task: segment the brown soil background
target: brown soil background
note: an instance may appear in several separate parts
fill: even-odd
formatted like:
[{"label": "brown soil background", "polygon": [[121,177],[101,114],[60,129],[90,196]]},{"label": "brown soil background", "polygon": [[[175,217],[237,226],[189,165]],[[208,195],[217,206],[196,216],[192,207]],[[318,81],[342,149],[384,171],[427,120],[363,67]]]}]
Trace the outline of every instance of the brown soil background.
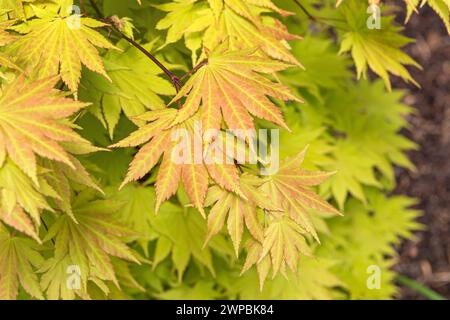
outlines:
[{"label": "brown soil background", "polygon": [[[400,257],[396,270],[402,274],[418,281],[450,300],[450,38],[438,16],[430,8],[424,8],[419,15],[414,15],[406,26],[405,34],[417,40],[405,49],[411,56],[423,66],[423,70],[411,70],[413,77],[421,85],[420,89],[396,80],[394,86],[398,88],[406,88],[411,91],[405,98],[406,103],[416,108],[417,112],[408,119],[412,126],[406,134],[421,146],[419,150],[409,154],[417,168],[417,172],[409,172],[402,170],[397,171],[398,185],[395,193],[408,195],[420,200],[418,207],[425,214],[419,221],[426,226],[426,230],[417,234],[417,240],[407,242],[399,249]],[[410,289],[402,287],[399,299],[425,299]]]}]

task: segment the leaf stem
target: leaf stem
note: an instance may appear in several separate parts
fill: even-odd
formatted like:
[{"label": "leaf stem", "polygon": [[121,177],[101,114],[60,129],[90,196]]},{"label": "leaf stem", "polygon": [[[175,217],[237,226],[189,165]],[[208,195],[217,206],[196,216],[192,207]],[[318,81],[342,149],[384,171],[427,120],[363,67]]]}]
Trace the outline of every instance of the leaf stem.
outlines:
[{"label": "leaf stem", "polygon": [[294,1],[300,8],[310,20],[315,21],[319,20],[309,12],[303,4],[301,4],[299,0],[294,0]]},{"label": "leaf stem", "polygon": [[166,68],[159,60],[142,46],[138,43],[124,34],[114,26],[113,27],[113,28],[116,32],[120,34],[120,36],[143,53],[145,55],[155,64],[163,71],[170,80],[178,93],[182,86],[180,79]]},{"label": "leaf stem", "polygon": [[445,298],[439,294],[432,290],[424,286],[420,283],[405,276],[400,275],[396,277],[397,282],[409,288],[414,290],[418,293],[427,298],[430,300],[445,300]]},{"label": "leaf stem", "polygon": [[92,7],[96,13],[99,18],[103,19],[104,17],[104,16],[94,0],[89,0],[90,3]]},{"label": "leaf stem", "polygon": [[84,0],[79,0],[80,8],[82,13],[85,14],[86,14],[86,9],[84,5]]},{"label": "leaf stem", "polygon": [[181,77],[180,76],[179,80],[182,81],[186,78],[190,77],[191,75],[195,73],[204,66],[208,64],[208,59],[205,59],[196,66],[191,70],[185,74]]},{"label": "leaf stem", "polygon": [[323,17],[319,17],[312,15],[304,5],[298,0],[293,0],[300,8],[303,12],[308,18],[308,19],[312,21],[317,22],[323,23],[335,27],[331,24],[327,23],[326,19],[327,20],[339,22],[345,22],[345,20],[336,18]]},{"label": "leaf stem", "polygon": [[[49,229],[44,219],[41,217],[41,221],[43,225],[47,232],[49,231]],[[51,241],[53,244],[54,246],[55,244],[55,242],[53,238],[52,237]]]}]

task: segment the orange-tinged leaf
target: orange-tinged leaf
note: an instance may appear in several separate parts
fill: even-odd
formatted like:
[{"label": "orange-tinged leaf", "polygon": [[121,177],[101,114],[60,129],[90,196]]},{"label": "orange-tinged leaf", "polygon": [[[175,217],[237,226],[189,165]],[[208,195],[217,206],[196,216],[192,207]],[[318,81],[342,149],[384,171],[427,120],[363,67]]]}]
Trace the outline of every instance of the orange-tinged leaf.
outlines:
[{"label": "orange-tinged leaf", "polygon": [[[310,211],[313,210],[340,215],[340,212],[310,189],[310,186],[315,186],[323,182],[333,174],[325,172],[311,172],[300,169],[306,154],[307,148],[294,157],[288,158],[281,162],[279,171],[267,179],[264,179],[262,184],[259,188],[260,191],[270,194],[273,204],[282,210],[275,211],[269,208],[267,210],[275,217],[284,217],[290,221],[289,226],[296,224],[300,233],[309,233],[319,244],[320,241],[314,225],[310,216]],[[281,270],[284,261],[280,255],[281,249],[277,247],[271,250],[273,264],[275,273]],[[272,243],[282,243],[281,235],[272,230],[270,234]],[[293,260],[286,260],[286,264],[291,269],[295,267],[297,262]],[[294,251],[293,247],[287,247],[282,250]],[[269,241],[266,234],[265,241]],[[273,247],[267,243],[266,247]],[[293,255],[288,255],[290,259]]]},{"label": "orange-tinged leaf", "polygon": [[[284,100],[299,100],[291,94],[288,88],[264,78],[260,73],[271,73],[289,68],[289,64],[261,58],[255,55],[255,50],[229,51],[226,42],[209,54],[207,62],[197,73],[193,75],[185,86],[172,101],[172,103],[187,96],[183,108],[179,110],[174,125],[185,121],[191,117],[199,110],[202,125],[204,130],[214,129],[219,130],[223,118],[228,128],[237,132],[254,129],[253,119],[250,114],[275,123],[283,127],[287,128],[280,111],[268,98],[270,96]],[[209,137],[205,143],[211,142],[214,137]]]},{"label": "orange-tinged leaf", "polygon": [[36,168],[36,155],[61,162],[73,167],[69,154],[64,149],[58,142],[88,143],[72,129],[58,120],[66,117],[87,106],[87,104],[77,102],[62,96],[58,91],[53,89],[58,80],[58,77],[41,80],[29,83],[24,77],[20,77],[6,86],[0,99],[0,127],[2,142],[8,156],[32,179],[37,183]]},{"label": "orange-tinged leaf", "polygon": [[[156,185],[156,207],[155,212],[158,212],[161,204],[175,194],[178,188],[179,182],[181,178],[181,171],[182,167],[174,162],[171,158],[170,154],[166,153],[163,158],[158,174]],[[188,187],[192,187],[191,185],[187,184]]]},{"label": "orange-tinged leaf", "polygon": [[301,254],[310,256],[311,252],[304,238],[305,230],[299,227],[295,222],[288,218],[275,218],[270,224],[265,233],[265,238],[261,255],[260,260],[264,259],[270,252],[274,277],[283,267],[285,262],[291,270],[295,271],[300,255]]},{"label": "orange-tinged leaf", "polygon": [[211,238],[211,237],[219,233],[223,227],[226,218],[228,217],[227,224],[227,230],[231,237],[235,250],[236,256],[238,256],[241,241],[244,230],[244,223],[252,236],[258,241],[262,242],[264,238],[263,233],[262,225],[259,221],[257,215],[257,209],[256,204],[241,197],[233,193],[216,186],[214,186],[209,189],[205,205],[209,206],[213,204],[213,206],[208,217],[208,235],[206,240],[206,244]]},{"label": "orange-tinged leaf", "polygon": [[37,276],[33,268],[38,268],[43,261],[43,259],[37,251],[37,245],[32,240],[12,235],[4,226],[0,225],[0,255],[3,259],[0,259],[0,300],[13,300],[17,298],[19,289],[19,283],[29,295],[38,299],[43,299],[43,295],[39,283]]},{"label": "orange-tinged leaf", "polygon": [[208,173],[204,165],[200,164],[191,163],[189,164],[184,164],[182,167],[182,179],[184,187],[189,198],[193,205],[199,210],[203,217],[205,217],[204,208],[204,203],[209,183],[209,178]]},{"label": "orange-tinged leaf", "polygon": [[139,151],[130,165],[127,176],[123,183],[121,187],[128,183],[139,179],[145,176],[157,163],[162,154],[164,153],[166,148],[170,145],[170,131],[165,131],[155,137],[142,148]]},{"label": "orange-tinged leaf", "polygon": [[40,243],[40,240],[36,230],[35,226],[31,220],[21,207],[17,206],[11,212],[7,212],[1,209],[0,210],[0,218],[3,222],[21,232],[31,237]]},{"label": "orange-tinged leaf", "polygon": [[[188,196],[193,206],[199,210],[201,214],[205,216],[203,208],[210,177],[216,183],[228,190],[241,195],[244,199],[246,198],[240,189],[239,182],[239,175],[235,165],[223,164],[218,158],[210,162],[204,160],[207,153],[203,154],[201,137],[196,130],[196,125],[194,121],[198,121],[198,116],[180,125],[173,126],[174,109],[166,109],[171,111],[151,111],[139,118],[142,120],[147,119],[152,122],[144,125],[128,137],[113,146],[118,147],[134,145],[146,143],[138,152],[131,164],[126,178],[122,185],[139,179],[146,175],[157,163],[160,157],[164,155],[163,165],[157,178],[157,208],[166,200],[176,192],[180,181],[182,181]],[[152,139],[147,142],[148,136]],[[180,175],[177,178],[171,175]]]}]

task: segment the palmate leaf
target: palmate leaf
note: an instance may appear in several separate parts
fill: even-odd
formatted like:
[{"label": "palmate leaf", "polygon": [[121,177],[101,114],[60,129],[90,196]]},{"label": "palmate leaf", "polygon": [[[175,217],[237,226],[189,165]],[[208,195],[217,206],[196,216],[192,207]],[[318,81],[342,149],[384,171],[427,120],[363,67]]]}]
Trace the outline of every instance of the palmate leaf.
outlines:
[{"label": "palmate leaf", "polygon": [[152,225],[155,230],[160,236],[157,241],[156,249],[154,259],[156,266],[163,260],[170,255],[179,277],[180,281],[191,259],[193,259],[209,270],[211,274],[215,274],[212,257],[212,250],[209,248],[203,248],[202,245],[203,240],[206,236],[206,226],[203,219],[192,209],[186,209],[168,202],[162,205],[161,210],[161,214],[152,219]]},{"label": "palmate leaf", "polygon": [[226,7],[223,11],[221,18],[217,23],[209,27],[206,31],[203,43],[205,47],[211,47],[228,39],[230,43],[230,48],[234,50],[247,49],[255,47],[261,49],[256,53],[262,57],[269,57],[276,60],[280,60],[300,67],[302,66],[290,51],[287,41],[297,40],[301,39],[300,37],[290,34],[285,26],[278,20],[269,16],[265,17],[261,22],[256,23],[238,14],[233,10]]},{"label": "palmate leaf", "polygon": [[414,12],[418,13],[419,11],[418,9],[423,7],[427,3],[436,13],[440,17],[444,24],[446,28],[448,33],[450,34],[450,1],[448,0],[405,0],[407,8],[407,15],[404,23],[407,23]]},{"label": "palmate leaf", "polygon": [[109,79],[100,56],[96,47],[108,49],[115,48],[101,34],[93,29],[102,27],[106,24],[90,18],[83,18],[79,16],[60,16],[45,10],[34,8],[37,15],[37,19],[30,20],[23,28],[26,33],[17,41],[12,46],[20,62],[26,66],[30,72],[36,72],[39,78],[44,78],[60,74],[62,79],[76,96],[80,81],[82,65],[93,71],[102,75]]},{"label": "palmate leaf", "polygon": [[[111,138],[113,137],[114,131],[119,121],[122,112],[132,121],[139,125],[140,124],[134,117],[142,114],[146,111],[160,109],[165,107],[165,101],[159,96],[172,96],[176,93],[171,83],[165,79],[161,77],[162,71],[154,65],[149,63],[148,58],[135,48],[130,46],[124,42],[120,42],[116,45],[124,51],[119,52],[115,51],[109,51],[104,58],[106,71],[113,82],[110,82],[102,76],[93,72],[88,71],[83,74],[80,89],[80,99],[90,101],[94,104],[88,110],[94,114],[104,125],[108,130]],[[142,44],[151,53],[154,45],[154,43]],[[161,57],[157,55],[157,58],[168,68],[172,67]]]},{"label": "palmate leaf", "polygon": [[[446,28],[448,33],[450,34],[450,0],[404,0],[407,9],[407,13],[405,23],[407,23],[414,12],[419,13],[419,9],[423,7],[427,3],[436,13],[440,17]],[[344,0],[337,0],[337,6],[341,4]]]},{"label": "palmate leaf", "polygon": [[301,168],[307,148],[294,157],[285,159],[280,165],[280,170],[259,188],[272,196],[275,205],[285,210],[286,214],[303,229],[314,237],[318,242],[319,240],[313,224],[307,209],[330,213],[334,215],[340,215],[340,212],[311,190],[310,187],[319,185],[325,182],[331,176],[335,174],[335,172],[308,171]]},{"label": "palmate leaf", "polygon": [[221,231],[227,217],[227,229],[232,239],[235,250],[236,256],[238,256],[240,245],[244,230],[244,224],[254,238],[262,243],[264,239],[263,225],[259,220],[257,212],[258,208],[269,210],[282,210],[274,206],[270,200],[267,200],[271,197],[257,189],[262,183],[258,177],[248,174],[243,174],[240,178],[241,191],[248,198],[244,200],[241,196],[223,189],[217,186],[212,186],[208,191],[205,203],[206,208],[213,205],[208,216],[208,233],[206,243],[215,235]]},{"label": "palmate leaf", "polygon": [[326,112],[326,122],[331,124],[331,131],[341,133],[332,140],[335,147],[330,153],[332,157],[322,162],[320,166],[326,170],[337,171],[336,175],[331,179],[325,182],[320,188],[323,193],[331,192],[336,200],[340,208],[344,208],[345,201],[349,193],[361,201],[366,201],[363,185],[381,188],[392,186],[395,182],[394,165],[414,170],[414,165],[405,157],[405,152],[416,148],[416,144],[399,134],[402,129],[407,128],[407,123],[404,117],[411,112],[411,108],[401,102],[403,95],[402,91],[395,90],[387,92],[381,80],[371,83],[361,81],[351,89],[332,92],[325,95],[325,104],[314,109],[318,112]]},{"label": "palmate leaf", "polygon": [[0,154],[5,153],[38,185],[36,159],[36,155],[64,163],[73,168],[75,167],[69,155],[60,144],[60,142],[70,142],[90,145],[87,141],[83,139],[68,125],[60,121],[87,106],[87,104],[74,101],[65,97],[57,90],[53,89],[60,77],[49,78],[29,83],[24,77],[19,77],[4,87],[0,99]]},{"label": "palmate leaf", "polygon": [[52,210],[46,198],[46,197],[58,197],[58,195],[51,189],[42,175],[38,175],[39,186],[32,182],[30,178],[23,173],[13,162],[7,159],[0,169],[0,220],[40,242],[37,231],[37,228],[41,223],[40,217],[42,210]]},{"label": "palmate leaf", "polygon": [[125,203],[116,214],[116,219],[141,235],[136,242],[138,242],[148,257],[148,243],[156,237],[155,232],[151,226],[151,222],[154,215],[155,192],[154,188],[140,186],[136,184],[129,184],[119,191],[118,191],[116,186],[109,187],[105,191],[109,200],[121,201]]},{"label": "palmate leaf", "polygon": [[19,288],[19,284],[23,287],[28,294],[35,298],[40,299],[44,298],[40,287],[37,275],[35,273],[35,269],[40,267],[44,260],[38,251],[38,246],[31,240],[11,234],[4,226],[0,224],[0,300],[13,300],[17,298]]},{"label": "palmate leaf", "polygon": [[[156,204],[156,212],[162,203],[176,193],[180,182],[184,185],[193,206],[197,208],[204,217],[205,215],[203,208],[210,178],[221,187],[229,191],[241,194],[238,171],[235,165],[224,162],[214,161],[207,163],[204,159],[204,154],[195,150],[198,143],[202,138],[195,129],[195,122],[199,120],[197,116],[177,126],[172,126],[178,114],[176,109],[167,108],[155,111],[150,111],[136,118],[150,122],[143,126],[129,136],[111,147],[129,147],[146,143],[139,151],[130,165],[128,173],[122,185],[138,180],[143,177],[156,166],[160,158],[164,157],[157,177],[156,188],[157,199]],[[177,161],[176,156],[182,156]],[[176,137],[181,132],[180,136]]]},{"label": "palmate leaf", "polygon": [[[263,0],[212,0],[207,2],[209,9],[205,2],[183,0],[157,6],[158,9],[168,12],[167,16],[158,22],[157,28],[161,30],[168,29],[166,44],[176,42],[184,36],[186,45],[193,53],[194,65],[197,58],[197,52],[202,46],[212,48],[226,40],[230,40],[230,48],[236,50],[254,48],[259,48],[258,56],[267,56],[300,66],[297,60],[290,52],[286,41],[299,39],[299,37],[289,34],[286,27],[278,20],[266,15],[262,20],[256,12],[265,11],[270,11],[289,16],[289,13],[278,8],[271,1]],[[189,21],[196,21],[190,24]]]},{"label": "palmate leaf", "polygon": [[[409,208],[417,203],[414,199],[401,196],[387,197],[379,191],[372,188],[366,188],[367,205],[355,199],[349,200],[346,206],[346,214],[344,218],[333,219],[329,222],[331,231],[330,237],[318,248],[317,255],[339,261],[334,268],[334,272],[345,284],[348,290],[348,299],[390,299],[399,291],[394,282],[395,274],[391,269],[397,257],[396,247],[400,244],[403,238],[414,239],[413,232],[424,228],[415,220],[420,216],[420,212]],[[372,265],[379,266],[382,276],[379,290],[372,290],[367,285],[367,268]]]},{"label": "palmate leaf", "polygon": [[[99,200],[89,191],[84,191],[73,201],[73,215],[75,220],[67,215],[63,214],[52,224],[44,241],[55,240],[55,249],[54,256],[45,262],[39,270],[42,274],[41,284],[49,299],[73,299],[77,295],[81,297],[88,297],[87,286],[88,281],[92,281],[107,293],[105,281],[111,281],[118,286],[118,281],[110,257],[117,257],[135,263],[140,263],[128,246],[123,241],[123,237],[134,237],[135,233],[117,222],[114,215],[123,205],[123,203],[111,200]],[[81,272],[81,288],[72,292],[66,289],[67,268],[73,265],[78,266]]]},{"label": "palmate leaf", "polygon": [[35,183],[26,175],[9,158],[4,160],[0,167],[0,218],[4,223],[29,236],[41,243],[37,230],[41,224],[41,215],[44,210],[53,211],[53,207],[49,203],[54,203],[56,207],[73,217],[71,204],[72,194],[72,182],[90,187],[101,192],[98,186],[92,179],[86,170],[76,158],[69,154],[74,169],[65,164],[49,160],[42,160],[38,162],[38,184]]},{"label": "palmate leaf", "polygon": [[341,9],[344,17],[349,28],[349,31],[344,33],[341,45],[340,52],[351,52],[357,70],[358,78],[365,77],[369,68],[383,79],[387,88],[391,90],[390,74],[400,77],[405,81],[413,83],[418,86],[417,82],[412,78],[406,67],[408,65],[421,68],[417,62],[405,53],[401,51],[401,47],[413,41],[413,40],[398,33],[403,29],[393,24],[394,16],[382,16],[381,21],[382,29],[369,29],[366,24],[367,17],[364,13],[366,12],[366,5],[360,1],[351,0],[342,5]]},{"label": "palmate leaf", "polygon": [[275,174],[260,181],[258,188],[262,194],[270,195],[272,205],[281,209],[275,210],[267,207],[265,211],[270,224],[265,228],[262,242],[257,238],[250,240],[247,246],[247,259],[242,272],[245,272],[256,263],[260,280],[261,288],[271,268],[274,277],[280,272],[286,276],[286,267],[296,273],[300,255],[311,255],[311,250],[306,240],[307,235],[311,235],[319,242],[318,236],[308,210],[312,209],[319,212],[327,212],[332,215],[340,215],[339,211],[322,199],[309,188],[323,183],[334,173],[309,171],[301,168],[306,153],[306,149],[295,157],[287,158],[280,163],[279,171]]},{"label": "palmate leaf", "polygon": [[301,255],[308,256],[312,256],[312,252],[305,239],[306,231],[288,217],[279,217],[272,220],[269,226],[265,231],[265,238],[262,244],[252,239],[247,242],[247,257],[241,273],[242,274],[249,270],[252,266],[256,264],[256,268],[259,276],[261,290],[271,268],[273,272],[272,279],[280,272],[285,276],[287,271],[286,267],[288,267],[293,271],[298,270],[298,263]]},{"label": "palmate leaf", "polygon": [[[186,95],[187,98],[181,110],[179,110],[174,120],[173,125],[181,123],[191,117],[199,111],[202,122],[203,131],[212,130],[219,130],[223,119],[230,130],[235,132],[237,136],[243,138],[242,131],[255,129],[252,116],[270,121],[284,128],[288,129],[279,108],[268,99],[269,96],[282,100],[298,100],[288,88],[278,83],[274,83],[264,77],[259,73],[270,73],[287,69],[290,66],[284,63],[253,56],[254,50],[228,51],[228,46],[225,42],[208,55],[207,64],[198,71],[186,84],[173,100],[174,103]],[[212,141],[204,141],[208,143]]]}]

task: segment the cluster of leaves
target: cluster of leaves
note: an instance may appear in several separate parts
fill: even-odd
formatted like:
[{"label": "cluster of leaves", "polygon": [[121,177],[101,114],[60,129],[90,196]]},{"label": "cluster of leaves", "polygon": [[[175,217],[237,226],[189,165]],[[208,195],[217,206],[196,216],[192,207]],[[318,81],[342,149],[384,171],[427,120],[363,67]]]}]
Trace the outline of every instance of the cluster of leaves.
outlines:
[{"label": "cluster of leaves", "polygon": [[[346,0],[336,8],[332,1],[317,1],[305,5],[321,19],[313,19],[314,29],[297,2],[261,0],[170,0],[123,1],[20,0],[0,2],[1,89],[0,104],[0,299],[33,298],[39,299],[208,298],[243,298],[302,299],[391,297],[396,293],[391,268],[396,252],[391,248],[420,227],[414,221],[419,213],[409,208],[415,201],[402,197],[384,195],[395,187],[394,166],[415,169],[404,153],[416,146],[399,132],[408,126],[403,117],[412,111],[400,101],[404,93],[391,89],[390,74],[414,82],[404,65],[418,65],[399,49],[411,40],[401,35],[389,15],[383,17],[381,30],[365,30],[366,6],[360,0]],[[271,165],[265,157],[258,157],[255,164],[242,164],[236,155],[241,151],[247,160],[254,149],[253,138],[242,132],[263,128],[280,128],[280,164],[276,173],[266,170]],[[366,267],[377,264],[385,274],[381,290],[373,292],[365,286]],[[369,68],[384,81],[354,80],[346,52],[351,52],[358,78],[367,75]],[[448,11],[438,0],[429,2],[448,23]],[[80,284],[75,287],[67,285],[75,265]],[[234,140],[232,157],[222,143]],[[328,39],[330,29],[337,33],[336,43]],[[182,163],[173,159],[182,153]],[[408,1],[409,11],[417,5]],[[78,3],[81,12],[72,9]],[[198,127],[208,134],[198,134]]]}]

